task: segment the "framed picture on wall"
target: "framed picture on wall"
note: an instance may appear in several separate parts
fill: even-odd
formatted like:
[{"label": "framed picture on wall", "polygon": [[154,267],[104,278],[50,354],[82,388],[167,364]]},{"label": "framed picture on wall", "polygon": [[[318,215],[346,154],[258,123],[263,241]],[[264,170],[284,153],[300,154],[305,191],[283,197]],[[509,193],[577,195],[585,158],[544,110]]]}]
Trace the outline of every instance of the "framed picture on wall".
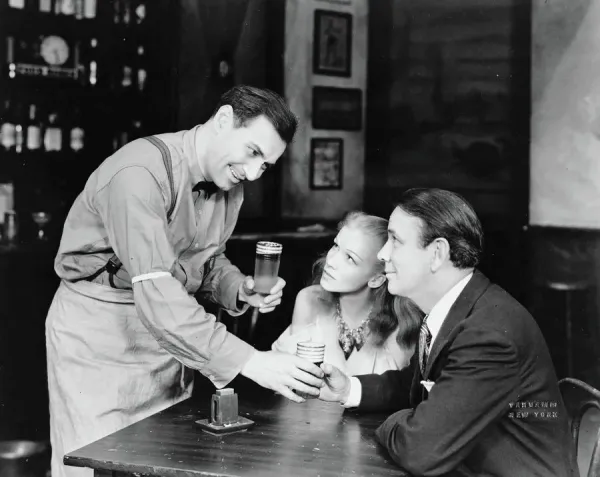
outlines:
[{"label": "framed picture on wall", "polygon": [[323,75],[347,77],[351,77],[352,55],[352,14],[316,9],[314,15],[313,54],[313,73]]},{"label": "framed picture on wall", "polygon": [[343,139],[339,138],[312,138],[311,143],[310,168],[310,189],[342,189],[343,183],[342,179],[343,167]]},{"label": "framed picture on wall", "polygon": [[318,86],[313,88],[313,98],[312,125],[314,129],[344,130],[355,131],[361,130],[362,126],[362,90],[353,88],[344,88],[322,87]]}]

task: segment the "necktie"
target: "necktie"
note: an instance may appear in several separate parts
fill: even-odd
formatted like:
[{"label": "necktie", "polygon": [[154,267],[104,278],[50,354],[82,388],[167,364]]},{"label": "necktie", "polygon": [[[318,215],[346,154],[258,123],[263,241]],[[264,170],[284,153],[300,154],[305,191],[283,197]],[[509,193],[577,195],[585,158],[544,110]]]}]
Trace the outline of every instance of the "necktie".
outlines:
[{"label": "necktie", "polygon": [[420,330],[419,341],[419,363],[422,377],[424,375],[425,369],[429,353],[429,348],[432,339],[432,335],[427,325],[427,320],[428,316],[424,317]]}]

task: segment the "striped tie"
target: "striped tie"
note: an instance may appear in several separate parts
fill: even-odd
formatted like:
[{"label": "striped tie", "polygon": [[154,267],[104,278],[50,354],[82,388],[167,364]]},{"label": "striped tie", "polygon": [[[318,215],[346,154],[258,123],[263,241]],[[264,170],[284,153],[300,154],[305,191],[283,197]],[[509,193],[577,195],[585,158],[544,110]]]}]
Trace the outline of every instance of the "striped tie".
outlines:
[{"label": "striped tie", "polygon": [[425,316],[422,323],[420,330],[419,341],[419,354],[421,375],[424,376],[425,369],[429,353],[429,348],[432,339],[432,335],[427,325],[427,320],[428,316]]}]

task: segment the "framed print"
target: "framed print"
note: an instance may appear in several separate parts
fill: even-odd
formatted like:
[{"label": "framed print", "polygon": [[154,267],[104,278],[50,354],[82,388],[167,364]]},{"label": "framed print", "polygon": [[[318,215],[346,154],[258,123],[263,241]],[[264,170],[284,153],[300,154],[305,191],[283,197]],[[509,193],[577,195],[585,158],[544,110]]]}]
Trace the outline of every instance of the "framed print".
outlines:
[{"label": "framed print", "polygon": [[343,155],[343,140],[340,138],[312,138],[311,143],[310,166],[310,189],[342,189]]},{"label": "framed print", "polygon": [[313,50],[313,73],[323,75],[347,77],[351,77],[352,49],[352,15],[345,13],[322,10],[315,10],[314,19]]},{"label": "framed print", "polygon": [[362,129],[362,93],[361,89],[347,88],[319,87],[313,87],[313,100],[312,125],[314,129],[344,130],[355,131]]}]

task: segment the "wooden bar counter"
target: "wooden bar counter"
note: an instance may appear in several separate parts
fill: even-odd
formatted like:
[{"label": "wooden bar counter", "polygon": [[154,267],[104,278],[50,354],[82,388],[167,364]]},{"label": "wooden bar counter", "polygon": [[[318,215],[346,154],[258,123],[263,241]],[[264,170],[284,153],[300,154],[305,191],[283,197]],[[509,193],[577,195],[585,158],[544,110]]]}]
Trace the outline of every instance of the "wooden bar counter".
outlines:
[{"label": "wooden bar counter", "polygon": [[93,468],[97,477],[116,477],[131,475],[182,477],[195,476],[308,476],[333,477],[349,475],[358,476],[392,476],[405,475],[394,465],[385,450],[374,441],[374,431],[386,416],[381,414],[362,414],[346,411],[340,405],[312,400],[302,404],[296,404],[243,378],[237,378],[231,385],[239,397],[239,415],[255,421],[254,426],[246,431],[218,437],[205,433],[194,425],[195,420],[208,418],[210,411],[210,397],[215,389],[209,389],[204,380],[200,383],[207,391],[198,393],[192,398],[66,455],[64,461],[66,465]]}]

